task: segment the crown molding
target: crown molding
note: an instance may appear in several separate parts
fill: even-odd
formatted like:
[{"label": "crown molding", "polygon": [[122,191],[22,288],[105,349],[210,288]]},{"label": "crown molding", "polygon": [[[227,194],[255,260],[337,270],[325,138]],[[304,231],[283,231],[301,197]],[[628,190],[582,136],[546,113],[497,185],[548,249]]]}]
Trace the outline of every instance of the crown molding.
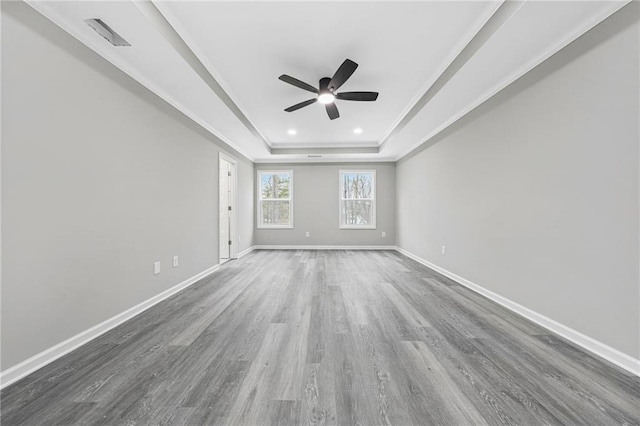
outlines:
[{"label": "crown molding", "polygon": [[30,0],[23,0],[32,8],[100,56],[134,80],[143,86],[210,133],[222,142],[254,163],[255,158],[239,147],[224,135],[210,125],[151,80],[142,74],[133,66],[103,45],[98,43],[98,39],[94,42],[88,39],[75,30],[73,26],[68,25],[67,21],[54,12],[51,8],[47,7],[46,2]]},{"label": "crown molding", "polygon": [[494,8],[488,9],[486,14],[479,18],[476,26],[471,26],[467,32],[461,37],[456,45],[452,49],[451,54],[447,56],[440,66],[425,82],[406,106],[392,123],[379,143],[381,148],[384,143],[391,138],[392,134],[396,134],[399,126],[403,127],[406,123],[402,124],[421,99],[425,96],[427,92],[435,83],[447,70],[453,62],[473,39],[477,36],[478,32],[485,26],[487,22],[496,12],[505,0],[497,1]]},{"label": "crown molding", "polygon": [[174,27],[177,19],[173,18],[173,25],[165,14],[167,11],[165,6],[162,12],[152,0],[139,0],[132,2],[152,24],[155,28],[194,71],[240,121],[257,139],[261,141],[268,152],[271,152],[271,146],[263,135],[259,131],[240,108],[210,71],[201,59],[202,55],[198,56],[192,47],[193,43],[189,44],[182,35],[186,33],[181,26],[182,34]]},{"label": "crown molding", "polygon": [[[410,145],[394,158],[394,161],[399,161],[410,154],[466,115],[536,67],[600,23],[629,3],[632,0],[622,0],[609,2],[609,7],[591,20],[586,22],[575,31],[569,34],[564,38],[551,45],[539,55],[506,76],[495,85],[478,97],[474,99],[430,133],[420,140]],[[387,141],[384,141],[380,148],[382,152],[383,146]],[[506,2],[512,4],[517,2]],[[420,108],[424,107],[426,101]]]}]

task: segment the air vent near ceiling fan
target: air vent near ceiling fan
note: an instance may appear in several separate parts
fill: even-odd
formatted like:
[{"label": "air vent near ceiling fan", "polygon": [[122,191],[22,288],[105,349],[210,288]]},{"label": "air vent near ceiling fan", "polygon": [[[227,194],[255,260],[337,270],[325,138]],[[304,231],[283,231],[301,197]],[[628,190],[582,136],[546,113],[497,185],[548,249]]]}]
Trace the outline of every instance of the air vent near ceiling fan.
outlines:
[{"label": "air vent near ceiling fan", "polygon": [[105,23],[100,19],[95,18],[93,19],[86,19],[84,22],[101,36],[114,46],[132,46],[127,41],[113,30]]}]

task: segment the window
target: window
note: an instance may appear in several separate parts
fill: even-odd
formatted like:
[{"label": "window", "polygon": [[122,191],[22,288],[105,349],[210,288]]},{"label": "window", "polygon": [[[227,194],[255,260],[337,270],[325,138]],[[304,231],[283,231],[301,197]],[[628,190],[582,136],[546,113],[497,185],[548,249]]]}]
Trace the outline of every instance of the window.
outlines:
[{"label": "window", "polygon": [[258,173],[258,228],[293,228],[292,221],[293,216],[292,211],[292,189],[293,172],[290,170],[280,170],[274,171],[260,170]]},{"label": "window", "polygon": [[375,198],[375,170],[340,170],[339,176],[340,194],[340,228],[365,229],[376,229]]}]

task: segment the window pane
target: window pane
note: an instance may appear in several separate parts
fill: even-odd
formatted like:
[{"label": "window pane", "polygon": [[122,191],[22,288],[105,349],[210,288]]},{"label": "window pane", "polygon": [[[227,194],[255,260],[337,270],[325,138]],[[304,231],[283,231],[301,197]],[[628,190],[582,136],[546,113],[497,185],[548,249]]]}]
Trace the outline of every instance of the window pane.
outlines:
[{"label": "window pane", "polygon": [[342,201],[343,205],[342,212],[342,223],[345,225],[369,225],[373,223],[372,212],[372,202],[368,200],[364,201]]},{"label": "window pane", "polygon": [[345,173],[343,176],[343,191],[342,198],[347,199],[353,199],[372,198],[372,189],[373,175],[370,173]]},{"label": "window pane", "polygon": [[290,201],[279,201],[261,201],[262,209],[262,225],[290,225]]},{"label": "window pane", "polygon": [[276,198],[281,198],[288,199],[290,192],[290,175],[287,173],[281,173],[277,174],[261,174],[261,199]]}]

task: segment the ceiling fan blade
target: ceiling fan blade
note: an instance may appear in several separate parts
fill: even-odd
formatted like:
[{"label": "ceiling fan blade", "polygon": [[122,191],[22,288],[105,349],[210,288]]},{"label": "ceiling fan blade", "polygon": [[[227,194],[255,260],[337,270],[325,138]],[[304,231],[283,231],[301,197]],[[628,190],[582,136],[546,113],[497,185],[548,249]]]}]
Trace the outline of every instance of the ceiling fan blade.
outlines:
[{"label": "ceiling fan blade", "polygon": [[345,83],[354,72],[358,66],[358,64],[348,59],[346,59],[341,65],[336,72],[329,83],[328,88],[332,91],[336,90]]},{"label": "ceiling fan blade", "polygon": [[378,96],[378,92],[371,92],[360,91],[356,92],[346,92],[338,93],[335,95],[337,99],[355,101],[375,101]]},{"label": "ceiling fan blade", "polygon": [[299,109],[317,102],[317,98],[313,98],[299,103],[289,107],[284,110],[284,111],[288,112],[292,112]]},{"label": "ceiling fan blade", "polygon": [[279,77],[280,80],[290,84],[297,87],[317,94],[319,91],[318,89],[308,84],[290,76],[284,74]]},{"label": "ceiling fan blade", "polygon": [[326,110],[330,119],[333,120],[339,118],[339,113],[337,107],[334,103],[329,103],[324,106],[326,106]]}]

